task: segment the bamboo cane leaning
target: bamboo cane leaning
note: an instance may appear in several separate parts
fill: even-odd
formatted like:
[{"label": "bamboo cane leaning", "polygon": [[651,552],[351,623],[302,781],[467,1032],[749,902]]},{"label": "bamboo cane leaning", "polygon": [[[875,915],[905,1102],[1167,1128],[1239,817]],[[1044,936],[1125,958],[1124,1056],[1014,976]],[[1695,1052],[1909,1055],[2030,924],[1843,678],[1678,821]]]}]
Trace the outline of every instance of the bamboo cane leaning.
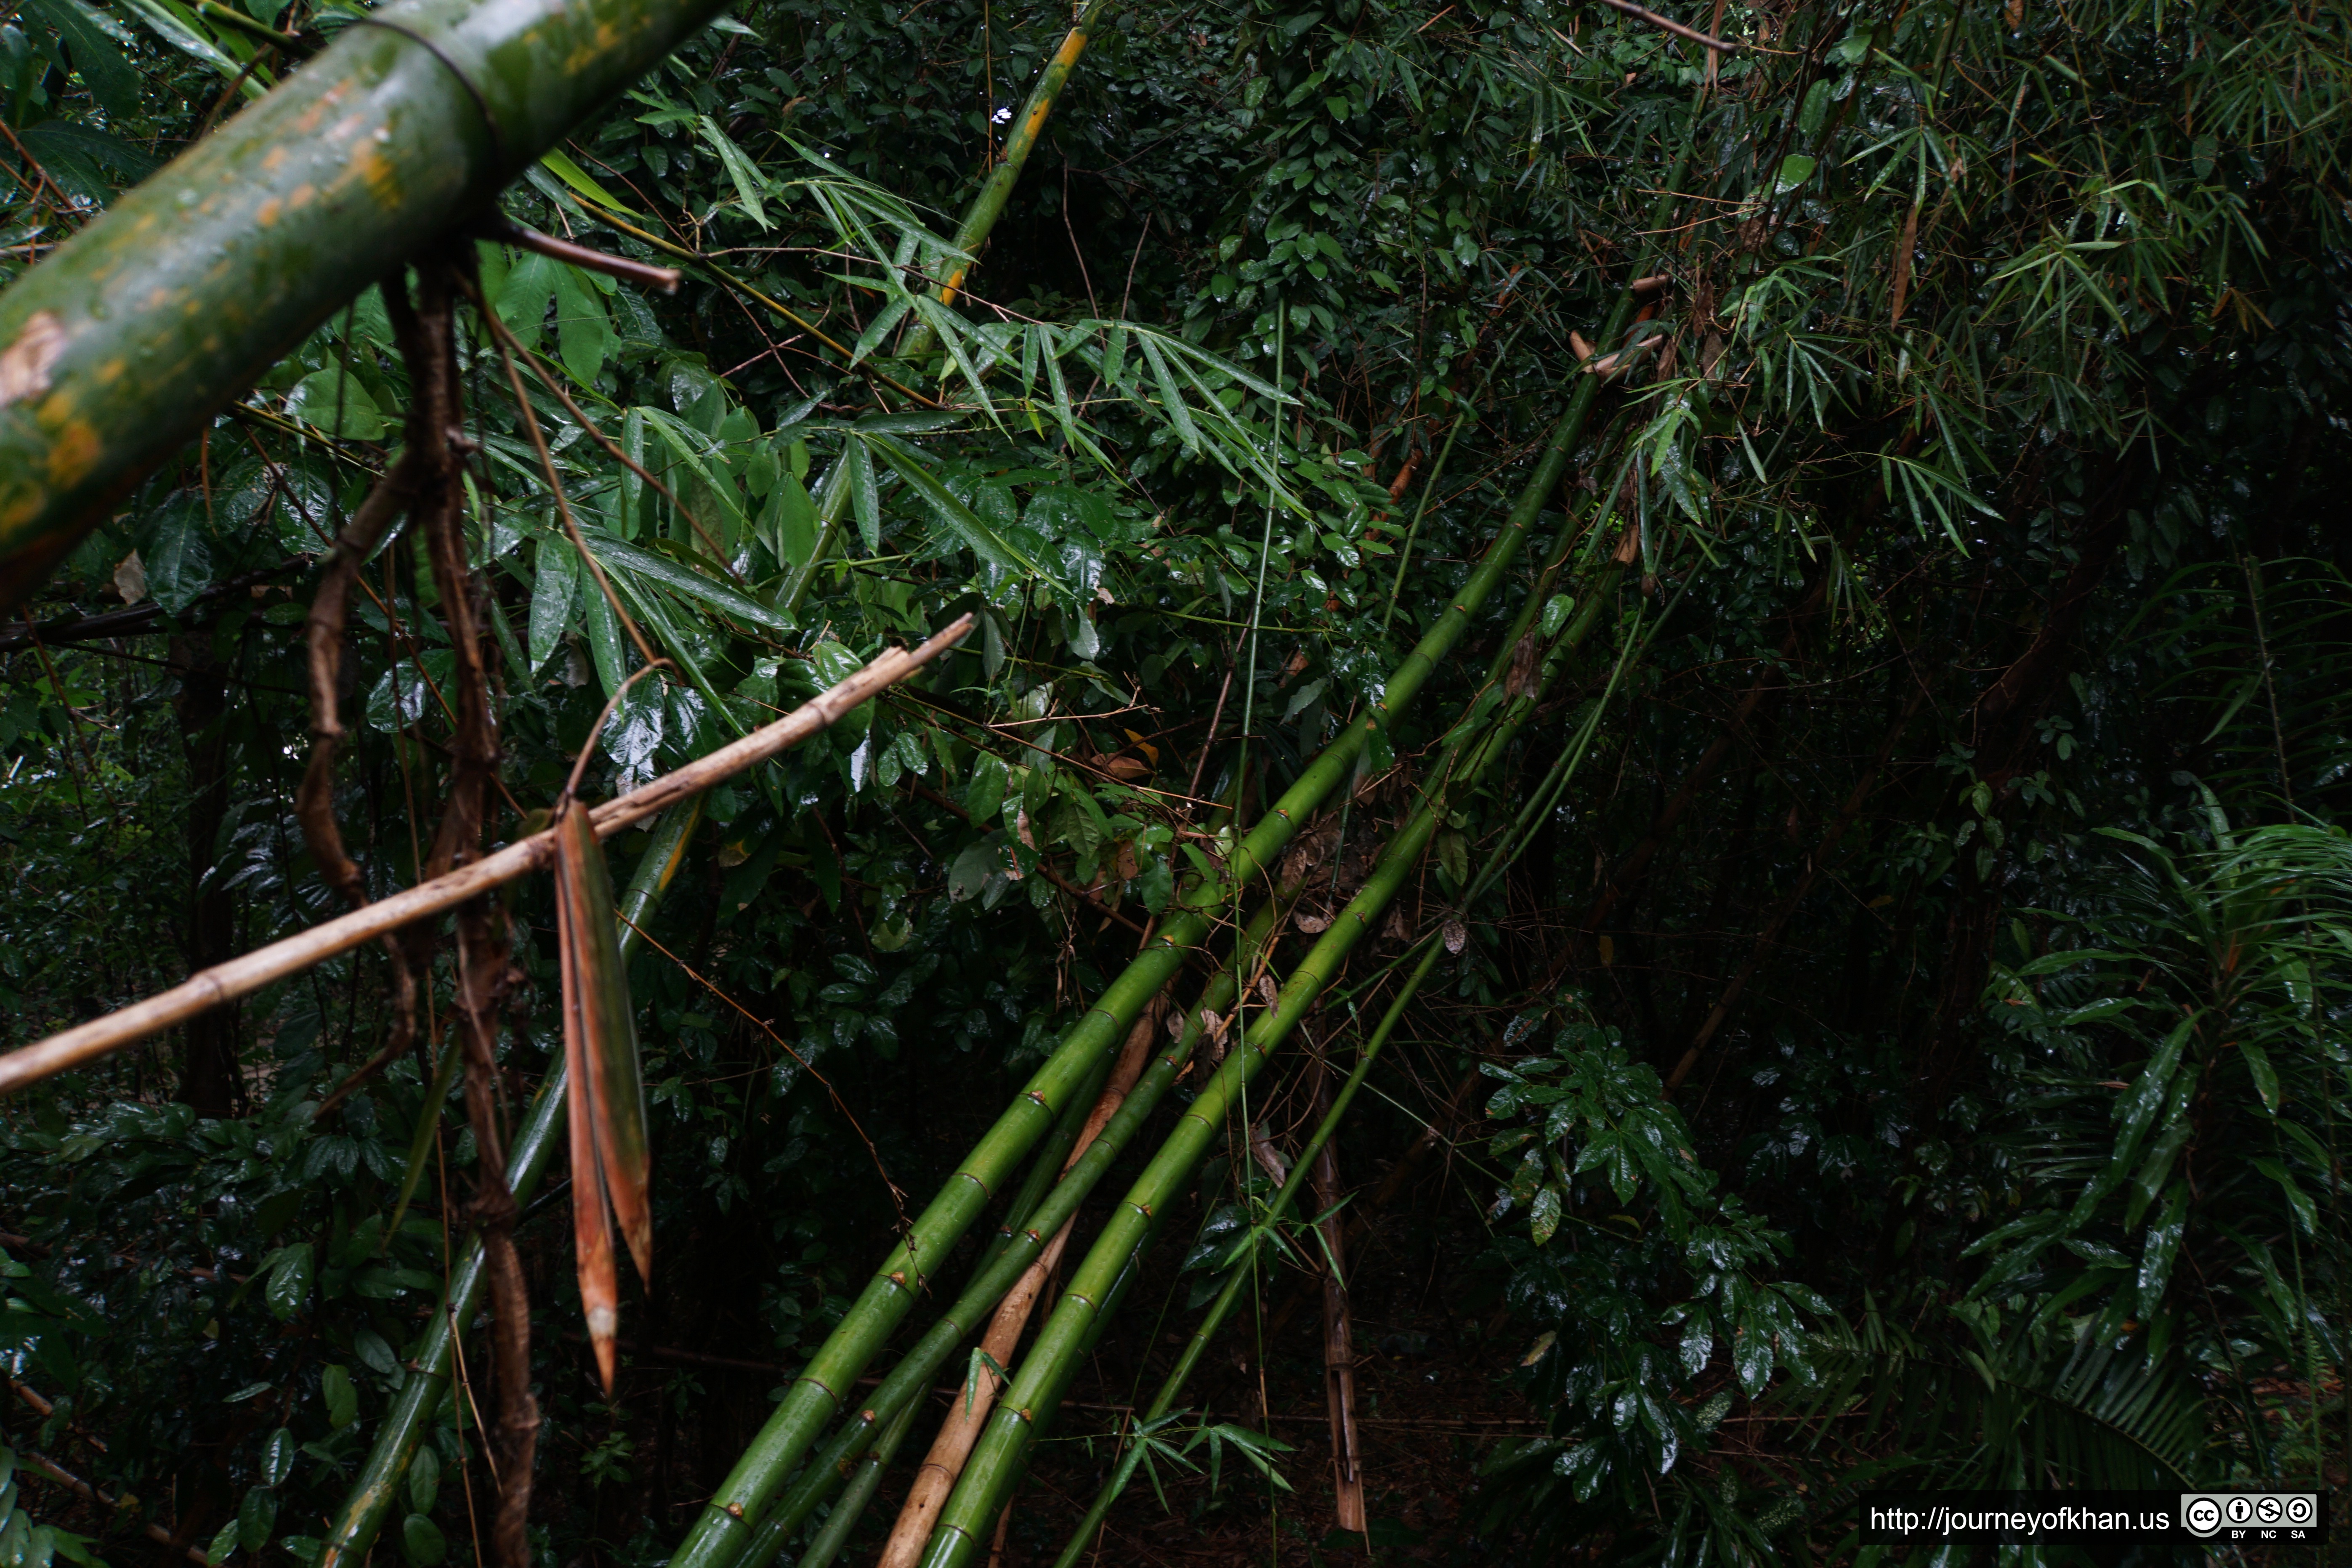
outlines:
[{"label": "bamboo cane leaning", "polygon": [[[550,828],[509,846],[472,864],[191,977],[179,986],[0,1057],[0,1096],[96,1060],[222,1003],[243,996],[391,931],[449,910],[486,891],[552,864],[554,834]],[[975,624],[968,613],[913,650],[894,648],[784,717],[684,767],[593,809],[596,837],[606,838],[801,742],[955,646]]]},{"label": "bamboo cane leaning", "polygon": [[[1108,1317],[1111,1292],[1131,1275],[1152,1230],[1222,1133],[1224,1117],[1248,1082],[1313,1006],[1348,953],[1368,934],[1408,878],[1454,801],[1477,786],[1529,721],[1557,672],[1599,618],[1586,613],[1561,628],[1542,659],[1541,674],[1490,717],[1475,714],[1448,735],[1441,764],[1408,824],[1385,845],[1369,879],[1296,968],[1255,1027],[1237,1028],[1239,1041],[1106,1224],[1003,1396],[921,1558],[922,1568],[960,1568],[982,1549],[982,1536],[1003,1506],[1026,1460],[1039,1426],[1051,1415],[1092,1338]],[[1612,585],[1617,573],[1604,569],[1601,583]]]},{"label": "bamboo cane leaning", "polygon": [[[1140,1008],[1162,989],[1185,957],[1215,930],[1213,914],[1270,869],[1296,833],[1347,776],[1372,737],[1402,721],[1425,684],[1509,572],[1542,507],[1564,473],[1601,384],[1597,378],[1582,378],[1520,496],[1462,591],[1392,673],[1374,710],[1343,730],[1229,855],[1223,882],[1193,881],[1179,894],[1181,907],[1072,1029],[888,1257],[711,1500],[673,1561],[673,1568],[725,1568],[738,1558],[761,1510],[843,1405],[842,1394],[911,1307],[927,1277],[1065,1104],[1095,1059],[1123,1036]],[[1612,313],[1612,330],[1621,333],[1633,310],[1629,290]],[[1519,631],[1536,614],[1532,600],[1519,614]]]}]

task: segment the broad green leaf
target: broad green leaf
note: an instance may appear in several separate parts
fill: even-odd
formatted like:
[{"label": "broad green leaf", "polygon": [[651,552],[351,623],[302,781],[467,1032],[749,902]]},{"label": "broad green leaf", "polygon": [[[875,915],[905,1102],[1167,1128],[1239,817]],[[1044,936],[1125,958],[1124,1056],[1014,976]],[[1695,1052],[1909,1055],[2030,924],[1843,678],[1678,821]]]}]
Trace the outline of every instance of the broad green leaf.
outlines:
[{"label": "broad green leaf", "polygon": [[388,424],[371,395],[357,378],[331,366],[306,376],[289,395],[287,414],[339,438],[369,441],[382,439]]},{"label": "broad green leaf", "polygon": [[213,572],[209,544],[203,532],[203,508],[200,500],[185,494],[174,497],[163,509],[154,536],[142,552],[150,594],[167,614],[176,616],[184,611],[211,583]]},{"label": "broad green leaf", "polygon": [[556,651],[572,620],[583,570],[569,540],[545,535],[535,545],[533,587],[527,628],[529,668],[534,674],[542,668]]},{"label": "broad green leaf", "polygon": [[81,77],[110,118],[123,121],[137,118],[142,110],[141,78],[109,33],[110,23],[80,0],[24,0],[22,15],[55,29],[69,58],[74,72]]},{"label": "broad green leaf", "polygon": [[772,490],[763,528],[767,542],[779,562],[796,569],[806,566],[814,556],[818,537],[816,510],[799,476],[785,471]]},{"label": "broad green leaf", "polygon": [[278,1500],[274,1491],[268,1487],[255,1486],[247,1490],[237,1514],[238,1538],[247,1552],[257,1552],[268,1543],[278,1515]]},{"label": "broad green leaf", "polygon": [[356,1387],[347,1368],[340,1364],[330,1364],[321,1370],[320,1390],[330,1426],[338,1429],[351,1425],[358,1418],[358,1398]]},{"label": "broad green leaf", "polygon": [[304,1241],[275,1250],[268,1261],[270,1270],[264,1292],[265,1302],[273,1314],[282,1320],[290,1320],[310,1300],[312,1279],[313,1252],[311,1244]]},{"label": "broad green leaf", "polygon": [[1563,1205],[1561,1191],[1557,1183],[1547,1183],[1535,1195],[1530,1210],[1530,1237],[1538,1247],[1547,1245],[1557,1230],[1562,1215]]},{"label": "broad green leaf", "polygon": [[606,357],[619,342],[610,324],[601,295],[578,268],[566,266],[556,272],[557,333],[560,357],[569,372],[583,387],[593,390]]},{"label": "broad green leaf", "polygon": [[404,1557],[418,1568],[433,1568],[444,1561],[446,1553],[446,1541],[440,1529],[424,1512],[412,1512],[404,1518],[402,1528],[401,1550]]},{"label": "broad green leaf", "polygon": [[603,689],[608,700],[620,692],[627,676],[627,660],[624,647],[625,634],[610,600],[582,564],[579,586],[590,654]]}]

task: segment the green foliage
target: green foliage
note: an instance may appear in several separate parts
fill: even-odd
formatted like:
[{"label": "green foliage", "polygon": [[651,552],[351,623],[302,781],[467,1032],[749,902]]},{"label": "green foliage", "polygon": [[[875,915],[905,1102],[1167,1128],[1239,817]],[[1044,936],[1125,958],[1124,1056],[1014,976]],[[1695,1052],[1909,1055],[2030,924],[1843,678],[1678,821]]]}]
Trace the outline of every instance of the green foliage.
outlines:
[{"label": "green foliage", "polygon": [[[1523,608],[1549,638],[1580,613],[1641,635],[1572,660],[1523,752],[1450,801],[1424,879],[1345,979],[1376,1001],[1402,940],[1443,932],[1445,955],[1419,1006],[1438,1077],[1493,1082],[1476,1230],[1458,1208],[1445,1310],[1505,1321],[1480,1373],[1507,1373],[1549,1431],[1496,1458],[1482,1506],[1487,1539],[1530,1556],[1588,1549],[1652,1561],[1835,1553],[1863,1486],[2329,1479],[2342,1470],[2347,458],[2341,9],[2110,1],[1727,8],[1716,26],[1766,47],[1714,60],[1616,14],[1536,4],[1109,12],[1003,217],[975,258],[953,223],[1067,9],[761,1],[685,48],[508,195],[530,226],[687,274],[676,297],[495,244],[478,248],[482,297],[572,405],[523,372],[552,468],[614,594],[607,602],[557,517],[553,485],[487,334],[469,325],[462,352],[468,539],[485,581],[506,794],[493,838],[549,801],[638,655],[622,614],[677,668],[623,703],[584,789],[593,799],[707,754],[856,665],[974,610],[982,623],[933,676],[714,795],[635,960],[666,1274],[646,1309],[688,1344],[782,1367],[830,1331],[867,1256],[1230,841],[1207,802],[1255,816],[1452,603],[1643,243],[1643,213],[1689,150],[1656,294],[1535,533],[1586,530],[1555,581],[1517,575],[1418,711],[1383,732],[1343,815],[1307,826],[1308,887],[1285,943],[1328,923],[1433,763]],[[355,952],[247,1000],[225,1103],[198,1115],[187,1040],[171,1037],[5,1107],[8,1349],[58,1411],[42,1450],[106,1434],[105,1484],[205,1499],[210,1552],[300,1553],[411,1373],[476,1153],[447,1083],[404,1059],[337,1111],[316,1108],[388,1022],[381,960]],[[127,497],[0,653],[0,1014],[20,1045],[338,911],[290,803],[300,774],[307,561],[404,440],[409,375],[372,290],[244,392],[199,447]],[[37,0],[0,26],[0,268],[18,268],[153,170],[281,63],[179,0]],[[550,1420],[541,1513],[550,1562],[667,1554],[788,1375],[629,1370],[612,1405],[589,1399],[559,1338],[536,1338]],[[439,822],[454,654],[414,544],[369,563],[347,646],[336,811],[373,894],[414,881]],[[482,1455],[464,1398],[437,1409],[383,1545],[426,1565],[466,1549],[466,1467]],[[1314,1268],[1304,1223],[1269,1225],[1246,1161],[1184,1216],[1205,1221],[1171,1327],[1233,1270]],[[500,1047],[516,1095],[550,1060],[555,956],[544,888],[509,893],[523,1020]],[[1271,1447],[1238,1428],[1171,1416],[1119,1461],[1170,1482],[1225,1445],[1266,1472]],[[561,1237],[525,1223],[546,1324],[576,1321]],[[1536,788],[1570,736],[1593,763],[1555,805]],[[250,19],[331,33],[348,15],[248,5]],[[65,625],[104,609],[154,618],[107,642]],[[1383,1150],[1419,1124],[1368,1112],[1348,1135]],[[931,286],[971,259],[967,293],[944,310]]]}]

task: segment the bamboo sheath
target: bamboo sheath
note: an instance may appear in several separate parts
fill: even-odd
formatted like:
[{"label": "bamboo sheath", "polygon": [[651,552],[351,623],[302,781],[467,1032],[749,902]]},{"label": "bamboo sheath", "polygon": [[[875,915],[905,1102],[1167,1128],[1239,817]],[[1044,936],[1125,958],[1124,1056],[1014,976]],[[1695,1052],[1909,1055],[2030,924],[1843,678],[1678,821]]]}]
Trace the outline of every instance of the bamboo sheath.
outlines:
[{"label": "bamboo sheath", "polygon": [[[552,864],[552,830],[531,836],[458,869],[191,977],[177,987],[0,1057],[0,1097],[62,1071],[87,1065],[220,1004],[233,1000],[415,921],[444,912],[482,893]],[[973,623],[967,614],[914,650],[893,648],[781,720],[595,809],[592,816],[598,838],[606,838],[794,746],[925,665],[962,638]]]},{"label": "bamboo sheath", "polygon": [[362,16],[268,93],[122,197],[0,294],[0,615],[22,604],[51,568],[146,475],[194,439],[220,410],[324,319],[399,264],[475,216],[551,145],[719,11],[723,0],[404,0]]},{"label": "bamboo sheath", "polygon": [[[485,1283],[485,1249],[478,1236],[469,1237],[463,1257],[451,1270],[446,1293],[429,1328],[405,1362],[410,1370],[341,1510],[328,1526],[319,1568],[334,1568],[341,1560],[365,1555],[397,1501],[410,1464],[447,1390],[456,1336],[477,1312]],[[641,928],[679,868],[702,808],[699,796],[680,803],[661,820],[619,905],[618,938],[624,963],[641,943]],[[511,1144],[507,1180],[519,1203],[529,1201],[563,1135],[568,1085],[560,1061],[542,1082]]]}]

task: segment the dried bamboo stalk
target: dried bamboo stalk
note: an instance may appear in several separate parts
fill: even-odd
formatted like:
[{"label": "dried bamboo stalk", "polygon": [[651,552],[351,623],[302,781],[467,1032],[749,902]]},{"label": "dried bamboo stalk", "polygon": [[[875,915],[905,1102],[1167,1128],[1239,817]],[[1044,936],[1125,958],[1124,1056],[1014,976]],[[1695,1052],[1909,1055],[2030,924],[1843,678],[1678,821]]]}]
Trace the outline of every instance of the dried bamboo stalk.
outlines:
[{"label": "dried bamboo stalk", "polygon": [[[238,998],[414,921],[446,911],[476,896],[551,864],[554,836],[551,828],[451,872],[191,977],[176,987],[0,1057],[0,1098],[57,1074],[88,1065],[209,1009]],[[913,650],[890,649],[859,671],[781,719],[675,772],[593,809],[592,816],[598,838],[608,837],[806,740],[888,687],[908,677],[963,638],[974,622],[967,614]]]},{"label": "dried bamboo stalk", "polygon": [[[1337,1162],[1337,1128],[1312,1158],[1311,1179],[1323,1215],[1318,1224],[1325,1258],[1323,1274],[1325,1367],[1334,1474],[1336,1526],[1339,1530],[1363,1535],[1368,1529],[1353,1377],[1355,1362],[1345,1261],[1346,1225],[1337,1208],[1343,1195]],[[1333,1104],[1325,1065],[1319,1054],[1314,1065],[1318,1117],[1330,1119]]]}]

